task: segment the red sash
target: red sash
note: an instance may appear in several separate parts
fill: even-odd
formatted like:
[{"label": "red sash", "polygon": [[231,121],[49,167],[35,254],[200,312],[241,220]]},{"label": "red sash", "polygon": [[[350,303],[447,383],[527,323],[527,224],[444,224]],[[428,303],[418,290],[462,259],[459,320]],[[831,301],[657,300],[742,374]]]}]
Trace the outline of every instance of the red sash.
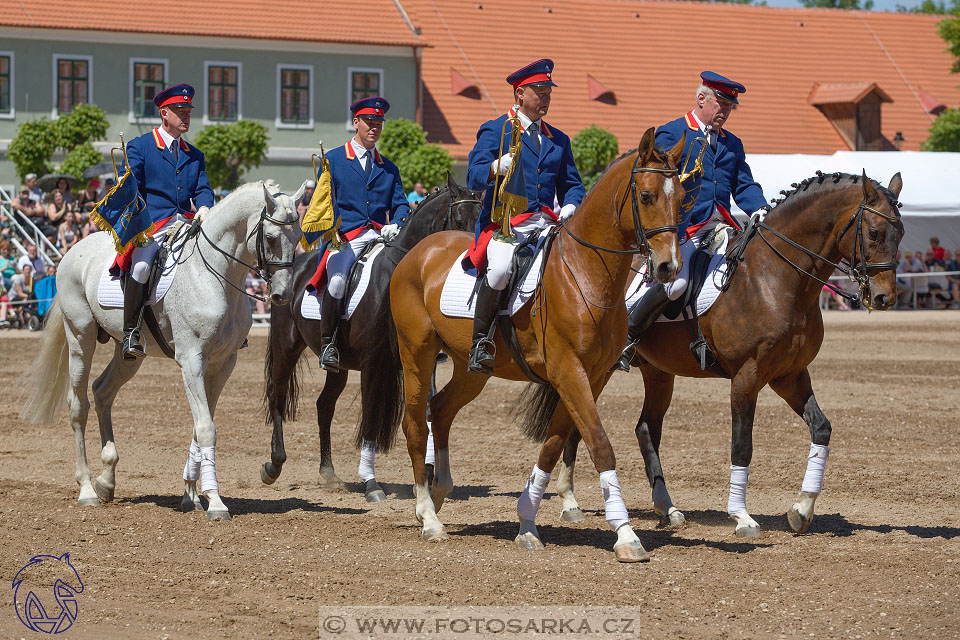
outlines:
[{"label": "red sash", "polygon": [[[726,223],[736,229],[741,229],[741,226],[725,207],[717,202],[716,206],[721,215]],[[708,219],[703,222],[693,225],[688,226],[686,230],[686,237],[690,238],[695,234],[712,219],[712,214]]]},{"label": "red sash", "polygon": [[[122,254],[117,254],[109,269],[109,273],[114,277],[119,277],[123,274],[129,271],[132,263],[132,253],[136,247],[132,245]],[[147,234],[151,236],[165,224],[175,216],[171,216],[160,221],[155,224],[155,231]],[[189,216],[192,220],[194,214],[190,213]]]},{"label": "red sash", "polygon": [[[486,252],[493,233],[501,228],[501,224],[490,222],[475,239],[468,250],[461,264],[465,271],[475,268],[481,274],[486,264]],[[534,215],[541,213],[547,214],[555,222],[559,221],[559,216],[549,207],[544,205],[538,210],[519,214],[511,218],[511,226],[515,226],[527,220]]]},{"label": "red sash", "polygon": [[[323,290],[326,274],[326,263],[329,257],[328,244],[326,244],[320,256],[315,274],[308,283],[306,287],[307,291],[315,294]],[[345,233],[338,234],[342,242],[349,242],[363,234],[367,229],[372,228],[380,230],[384,225],[371,221],[369,224]]]}]

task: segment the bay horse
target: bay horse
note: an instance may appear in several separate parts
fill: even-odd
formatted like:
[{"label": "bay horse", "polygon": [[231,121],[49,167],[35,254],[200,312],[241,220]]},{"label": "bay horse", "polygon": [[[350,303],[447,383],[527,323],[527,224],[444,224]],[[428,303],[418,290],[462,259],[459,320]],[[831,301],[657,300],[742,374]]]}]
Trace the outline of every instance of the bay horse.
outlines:
[{"label": "bay horse", "polygon": [[[559,231],[547,255],[539,291],[511,318],[527,365],[534,374],[547,382],[544,393],[558,394],[564,402],[554,415],[532,476],[517,505],[521,528],[515,542],[524,549],[544,548],[533,520],[545,485],[574,424],[583,434],[601,480],[609,520],[616,532],[615,557],[625,563],[650,559],[629,523],[616,475],[614,453],[604,431],[595,402],[627,336],[623,293],[630,275],[632,255],[644,253],[660,281],[671,281],[678,268],[677,218],[682,191],[676,167],[684,140],[667,153],[654,148],[654,128],[647,129],[636,151],[622,157],[610,167],[584,199],[577,212]],[[453,487],[448,448],[450,425],[459,410],[479,395],[489,377],[466,372],[471,343],[473,319],[446,318],[438,308],[447,272],[473,241],[472,233],[444,232],[426,238],[405,256],[394,273],[383,315],[391,311],[396,331],[381,331],[379,344],[370,353],[379,376],[375,380],[379,411],[364,412],[363,421],[381,429],[395,429],[388,419],[395,409],[405,405],[402,424],[412,465],[417,516],[425,541],[446,540],[446,531],[436,514]],[[498,331],[494,375],[509,380],[528,380]],[[428,395],[434,359],[441,347],[453,360],[453,377],[431,400]],[[429,485],[425,465],[428,407],[432,420],[437,462],[433,482]],[[391,374],[402,364],[404,399],[401,395],[399,381]]]},{"label": "bay horse", "polygon": [[[428,195],[410,215],[396,238],[385,246],[382,253],[374,263],[367,290],[350,319],[341,322],[338,344],[341,361],[341,372],[327,371],[322,389],[316,400],[321,459],[319,472],[324,485],[331,488],[343,485],[337,477],[332,459],[330,430],[337,400],[345,388],[350,370],[361,371],[361,405],[365,411],[379,402],[368,383],[371,372],[363,368],[364,357],[375,336],[385,329],[377,321],[377,311],[386,294],[394,268],[410,249],[429,234],[446,229],[472,230],[483,205],[475,192],[459,185],[449,172],[446,187]],[[296,418],[300,384],[298,363],[303,352],[309,348],[318,356],[321,350],[320,321],[303,317],[300,308],[307,284],[314,275],[318,251],[297,255],[293,270],[293,304],[271,308],[271,325],[265,363],[264,409],[267,422],[272,422],[271,459],[261,468],[261,480],[270,485],[279,477],[286,458],[283,437],[283,421]],[[383,490],[374,478],[365,482],[366,499],[371,502],[386,499]],[[379,452],[389,451],[393,439],[380,439],[376,442]],[[357,432],[356,444],[377,439],[375,434]],[[392,420],[399,421],[399,410]]]},{"label": "bay horse", "polygon": [[[807,424],[812,440],[806,473],[797,499],[786,512],[789,525],[795,533],[805,533],[814,518],[814,504],[821,491],[832,426],[816,402],[808,367],[818,353],[824,336],[819,300],[822,287],[835,268],[847,271],[860,284],[859,302],[869,309],[886,310],[896,301],[895,255],[904,232],[897,207],[902,181],[898,172],[886,188],[863,175],[819,174],[800,183],[768,213],[754,235],[748,230],[727,254],[742,249],[742,257],[725,290],[700,318],[703,335],[731,384],[730,396],[732,416],[731,475],[728,514],[736,522],[735,534],[740,537],[761,536],[760,528],[746,508],[746,487],[753,450],[752,434],[758,393],[768,384]],[[651,487],[654,509],[664,526],[682,527],[686,519],[669,498],[659,456],[663,419],[671,403],[675,376],[702,378],[719,376],[703,370],[688,348],[690,335],[683,322],[656,322],[641,337],[634,360],[643,375],[644,400],[636,432]],[[573,469],[580,436],[574,432],[566,446],[557,484],[565,520],[582,519],[573,492]]]},{"label": "bay horse", "polygon": [[[286,305],[291,295],[293,255],[301,234],[295,203],[305,192],[305,182],[295,197],[271,193],[263,182],[245,184],[210,209],[201,223],[194,222],[177,258],[178,266],[166,295],[153,306],[161,332],[173,349],[174,359],[180,367],[194,422],[191,453],[184,471],[185,489],[180,508],[186,511],[203,509],[196,490],[199,478],[208,501],[207,518],[230,520],[230,514],[219,495],[215,466],[216,431],[213,420],[219,396],[237,361],[237,355],[252,325],[251,308],[242,286],[252,264],[269,284],[272,305]],[[85,237],[65,255],[56,274],[58,292],[52,305],[38,355],[27,375],[29,395],[20,417],[34,423],[53,423],[64,402],[68,402],[76,447],[76,481],[80,487],[79,504],[87,507],[114,500],[118,457],[111,417],[112,405],[120,388],[136,374],[143,359],[127,360],[122,357],[123,309],[102,307],[97,300],[101,276],[116,254],[111,234],[104,232]],[[92,484],[85,449],[85,431],[89,408],[87,386],[96,344],[114,339],[114,357],[92,385],[100,429],[102,472]],[[148,357],[162,354],[151,331],[143,333]],[[151,398],[160,412],[163,398]]]}]

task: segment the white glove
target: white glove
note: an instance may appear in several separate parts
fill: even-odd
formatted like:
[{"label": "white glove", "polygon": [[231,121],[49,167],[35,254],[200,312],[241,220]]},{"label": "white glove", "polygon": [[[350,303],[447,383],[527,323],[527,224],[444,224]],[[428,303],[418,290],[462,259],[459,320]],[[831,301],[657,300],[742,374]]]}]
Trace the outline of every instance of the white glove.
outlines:
[{"label": "white glove", "polygon": [[568,220],[572,217],[576,210],[576,205],[572,204],[565,204],[559,211],[559,215],[560,219],[564,221]]},{"label": "white glove", "polygon": [[196,213],[194,217],[194,221],[198,222],[202,222],[205,215],[210,209],[206,206],[201,206]]},{"label": "white glove", "polygon": [[752,219],[755,224],[762,222],[767,214],[769,210],[766,206],[755,211],[751,216]]},{"label": "white glove", "polygon": [[399,225],[391,223],[381,228],[380,232],[382,237],[388,242],[393,240],[399,233]]},{"label": "white glove", "polygon": [[506,175],[513,160],[513,154],[507,153],[499,158],[499,159],[492,162],[491,169],[492,173],[495,174]]}]

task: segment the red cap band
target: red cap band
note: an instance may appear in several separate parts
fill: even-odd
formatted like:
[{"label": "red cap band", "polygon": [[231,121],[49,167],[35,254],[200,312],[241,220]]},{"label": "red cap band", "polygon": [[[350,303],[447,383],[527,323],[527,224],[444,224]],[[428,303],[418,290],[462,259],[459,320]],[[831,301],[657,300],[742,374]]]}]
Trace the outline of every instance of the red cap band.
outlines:
[{"label": "red cap band", "polygon": [[737,89],[725,84],[716,83],[711,81],[703,81],[704,85],[710,88],[718,91],[724,94],[733,96],[735,99],[739,93]]},{"label": "red cap band", "polygon": [[551,81],[551,72],[545,72],[532,75],[519,80],[513,84],[513,88],[515,89],[521,86],[537,82],[546,82]]},{"label": "red cap band", "polygon": [[377,108],[370,107],[366,108],[363,108],[356,111],[355,116],[372,115],[379,116],[383,117],[385,112],[383,108]]},{"label": "red cap band", "polygon": [[192,106],[192,98],[188,95],[175,95],[160,103],[162,104],[158,105],[162,108],[167,106],[179,104],[184,104]]}]

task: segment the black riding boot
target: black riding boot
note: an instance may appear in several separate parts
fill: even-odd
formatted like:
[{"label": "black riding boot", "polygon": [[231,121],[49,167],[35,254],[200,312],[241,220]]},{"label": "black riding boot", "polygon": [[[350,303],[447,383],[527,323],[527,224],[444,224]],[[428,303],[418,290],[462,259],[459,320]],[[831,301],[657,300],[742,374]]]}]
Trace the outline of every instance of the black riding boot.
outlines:
[{"label": "black riding boot", "polygon": [[133,277],[127,277],[124,287],[124,317],[122,353],[123,359],[132,360],[145,357],[145,351],[140,339],[140,328],[144,303],[146,298],[147,285],[136,281]]},{"label": "black riding boot", "polygon": [[468,372],[492,375],[495,358],[495,347],[492,337],[494,333],[496,317],[500,307],[501,291],[493,290],[484,279],[476,298],[472,346],[468,362]]},{"label": "black riding boot", "polygon": [[319,357],[319,362],[322,369],[336,373],[340,371],[340,364],[339,353],[335,344],[337,328],[341,311],[341,301],[324,291],[321,307],[320,331],[321,337],[321,353]]},{"label": "black riding boot", "polygon": [[670,301],[663,284],[658,282],[643,296],[630,312],[629,318],[628,343],[616,364],[612,367],[611,371],[619,370],[629,372],[631,362],[635,354],[635,345],[645,331],[653,324]]}]

